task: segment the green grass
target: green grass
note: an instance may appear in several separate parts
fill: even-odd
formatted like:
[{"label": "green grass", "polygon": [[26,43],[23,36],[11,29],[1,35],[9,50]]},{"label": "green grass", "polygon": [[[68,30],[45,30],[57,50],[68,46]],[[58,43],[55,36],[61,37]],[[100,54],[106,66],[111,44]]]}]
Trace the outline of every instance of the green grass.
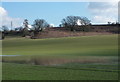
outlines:
[{"label": "green grass", "polygon": [[95,69],[97,70],[83,69],[78,69],[68,68],[68,69],[60,67],[55,67],[41,66],[33,65],[21,64],[7,63],[3,63],[3,80],[117,80],[118,78],[118,73],[115,71],[109,71],[99,70]]},{"label": "green grass", "polygon": [[[8,63],[3,63],[3,80],[117,80],[118,74],[118,60],[117,62],[118,56],[118,35],[95,35],[97,36],[92,36],[72,37],[61,38],[41,39],[35,39],[15,38],[7,38],[1,42],[3,42],[3,55],[21,55],[23,56],[9,57],[3,57],[4,61],[7,60]],[[32,65],[32,63],[36,62],[37,60],[37,63],[44,63],[44,65],[38,64],[40,65]],[[51,63],[56,65],[45,65]],[[13,63],[9,63],[11,62],[15,62]],[[65,61],[70,61],[68,62]]]},{"label": "green grass", "polygon": [[34,40],[30,39],[17,38],[13,38],[5,39],[3,42],[3,55],[45,55],[49,56],[51,55],[66,56],[64,55],[73,56],[104,56],[116,56],[118,55],[117,50],[118,52],[118,40],[117,35],[103,35],[99,36],[91,36],[75,37],[66,38],[52,39],[38,39]]}]

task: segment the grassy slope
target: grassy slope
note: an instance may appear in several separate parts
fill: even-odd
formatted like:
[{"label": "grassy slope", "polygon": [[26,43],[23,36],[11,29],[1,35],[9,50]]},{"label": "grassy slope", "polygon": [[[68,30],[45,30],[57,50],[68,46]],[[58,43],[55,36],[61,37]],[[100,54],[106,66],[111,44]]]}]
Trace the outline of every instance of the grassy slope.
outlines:
[{"label": "grassy slope", "polygon": [[3,54],[6,55],[50,55],[48,56],[53,55],[75,55],[73,56],[78,55],[83,56],[87,55],[87,56],[91,55],[98,56],[116,56],[117,54],[117,47],[118,49],[117,44],[118,46],[117,39],[117,35],[103,35],[99,36],[91,36],[75,37],[67,38],[51,39],[39,39],[35,40],[18,38],[19,39],[15,38],[11,39],[7,39],[3,41]]}]

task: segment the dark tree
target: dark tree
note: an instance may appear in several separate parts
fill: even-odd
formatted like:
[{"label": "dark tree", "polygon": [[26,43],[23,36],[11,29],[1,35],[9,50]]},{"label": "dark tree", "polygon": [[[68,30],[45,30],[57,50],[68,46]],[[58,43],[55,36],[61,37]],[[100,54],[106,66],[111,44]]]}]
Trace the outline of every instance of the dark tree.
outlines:
[{"label": "dark tree", "polygon": [[28,24],[28,20],[26,18],[23,23],[23,35],[21,36],[26,37],[24,36],[29,35],[28,27],[29,29]]},{"label": "dark tree", "polygon": [[5,37],[4,32],[0,31],[0,40],[4,39]]},{"label": "dark tree", "polygon": [[81,17],[81,18],[80,22],[81,20],[81,25],[90,25],[91,23],[90,24],[91,21],[86,17]]},{"label": "dark tree", "polygon": [[2,39],[6,38],[5,37],[5,35],[3,31],[2,33]]},{"label": "dark tree", "polygon": [[18,27],[14,29],[16,30],[14,31],[18,31],[20,32],[24,29],[22,27]]},{"label": "dark tree", "polygon": [[33,27],[35,32],[37,32],[37,33],[43,30],[43,28],[49,27],[49,24],[43,19],[36,19],[34,22]]},{"label": "dark tree", "polygon": [[79,25],[77,24],[78,20],[80,20],[82,19],[78,16],[67,16],[66,18],[62,19],[62,21],[61,22],[63,27],[69,27],[71,31],[73,31],[75,26]]},{"label": "dark tree", "polygon": [[28,28],[28,20],[26,18],[23,23],[24,27],[24,28]]},{"label": "dark tree", "polygon": [[112,22],[108,22],[108,25],[112,24],[110,23]]},{"label": "dark tree", "polygon": [[[62,19],[61,23],[62,23],[62,25],[63,27],[69,27],[71,29],[71,31],[74,31],[74,28],[79,26],[79,24],[81,25],[89,25],[90,24],[90,20],[87,18],[86,17],[80,17],[80,16],[67,16],[66,18]],[[79,24],[78,23],[79,23]]]},{"label": "dark tree", "polygon": [[6,26],[2,26],[2,31],[5,32],[9,31],[9,28]]}]

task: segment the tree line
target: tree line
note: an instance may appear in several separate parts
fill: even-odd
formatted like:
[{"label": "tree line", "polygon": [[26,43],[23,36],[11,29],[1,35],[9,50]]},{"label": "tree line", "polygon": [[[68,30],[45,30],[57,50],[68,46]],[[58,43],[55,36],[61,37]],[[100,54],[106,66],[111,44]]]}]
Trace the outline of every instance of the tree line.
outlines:
[{"label": "tree line", "polygon": [[[21,36],[24,36],[29,35],[34,36],[38,34],[40,32],[45,28],[50,27],[50,24],[45,21],[47,20],[41,19],[35,19],[33,23],[32,28],[29,28],[29,24],[27,19],[25,19],[23,23],[23,29],[22,27],[16,28],[14,29],[17,30],[21,31],[23,35]],[[91,24],[89,19],[87,17],[73,16],[68,16],[66,17],[61,20],[61,24],[58,26],[63,27],[70,28],[71,31],[74,31],[74,28],[78,26],[79,24],[82,25],[87,25]],[[2,29],[3,33],[9,31],[8,27],[6,26],[2,26]],[[12,29],[11,30],[12,32]]]},{"label": "tree line", "polygon": [[[35,19],[32,25],[30,26],[33,28],[30,28],[29,24],[27,19],[25,19],[23,23],[23,27],[15,28],[14,32],[15,31],[17,31],[17,30],[22,33],[23,38],[24,37],[28,35],[32,37],[34,37],[46,28],[48,27],[52,27],[50,25],[46,20],[42,19]],[[88,26],[91,25],[92,25],[90,20],[86,17],[74,16],[68,16],[66,17],[61,20],[61,25],[60,23],[59,27],[63,27],[71,29],[69,30],[71,31],[75,31],[76,29],[74,28],[77,28],[81,26],[81,30],[84,31],[88,31],[89,30]],[[4,33],[8,32],[9,29],[5,26],[2,26],[3,37],[6,35]],[[13,31],[11,28],[11,33]],[[110,22],[107,23],[110,24]]]}]

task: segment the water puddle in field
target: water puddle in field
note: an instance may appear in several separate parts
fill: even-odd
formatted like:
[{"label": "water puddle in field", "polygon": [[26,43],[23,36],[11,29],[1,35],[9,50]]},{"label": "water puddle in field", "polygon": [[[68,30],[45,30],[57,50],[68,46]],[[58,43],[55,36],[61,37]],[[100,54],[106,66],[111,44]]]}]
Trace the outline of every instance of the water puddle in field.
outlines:
[{"label": "water puddle in field", "polygon": [[46,65],[44,66],[49,65],[59,65],[69,63],[79,63],[83,64],[98,63],[102,63],[103,64],[115,62],[115,59],[117,62],[117,58],[115,57],[116,58],[112,57],[98,57],[94,56],[96,57],[91,56],[93,57],[87,56],[85,56],[81,57],[83,56],[75,58],[69,57],[48,57],[34,56],[28,56],[16,55],[0,55],[1,56],[2,56],[2,62],[15,63],[27,64],[40,65]]},{"label": "water puddle in field", "polygon": [[18,56],[22,56],[20,55],[0,55],[0,57],[5,57],[3,56],[7,57]]}]

